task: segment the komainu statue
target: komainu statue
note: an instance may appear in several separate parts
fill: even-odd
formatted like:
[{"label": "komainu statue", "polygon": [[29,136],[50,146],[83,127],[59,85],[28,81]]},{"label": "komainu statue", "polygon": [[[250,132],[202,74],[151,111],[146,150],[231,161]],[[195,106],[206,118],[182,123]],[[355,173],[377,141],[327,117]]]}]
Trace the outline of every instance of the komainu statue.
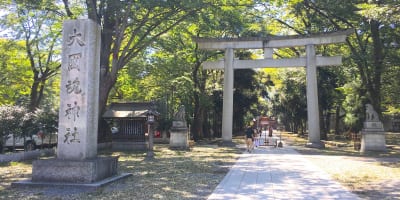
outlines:
[{"label": "komainu statue", "polygon": [[366,121],[375,121],[375,122],[379,121],[379,118],[377,112],[376,112],[371,104],[366,104]]},{"label": "komainu statue", "polygon": [[174,121],[179,121],[186,122],[185,115],[185,109],[184,105],[181,105],[178,110],[175,114],[174,117]]}]

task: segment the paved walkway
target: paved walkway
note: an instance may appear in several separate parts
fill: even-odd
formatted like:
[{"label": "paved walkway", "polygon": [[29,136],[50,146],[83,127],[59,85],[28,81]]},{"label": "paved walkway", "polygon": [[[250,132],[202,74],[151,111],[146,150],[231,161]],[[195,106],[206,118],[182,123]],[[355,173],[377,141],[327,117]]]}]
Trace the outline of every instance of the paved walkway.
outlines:
[{"label": "paved walkway", "polygon": [[354,194],[348,191],[338,183],[334,181],[324,172],[319,168],[315,166],[290,147],[284,145],[282,148],[267,147],[263,146],[256,149],[251,153],[246,152],[242,154],[235,164],[209,197],[209,200],[243,200],[247,199],[256,200],[279,199],[300,199],[315,200],[319,199],[328,200],[334,199],[347,200],[361,199]]}]

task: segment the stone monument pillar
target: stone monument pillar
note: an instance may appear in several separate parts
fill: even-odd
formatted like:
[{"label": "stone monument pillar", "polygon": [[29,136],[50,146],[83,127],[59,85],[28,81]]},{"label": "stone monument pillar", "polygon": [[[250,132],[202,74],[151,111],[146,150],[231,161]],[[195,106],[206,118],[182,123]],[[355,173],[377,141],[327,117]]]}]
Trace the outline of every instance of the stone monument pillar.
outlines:
[{"label": "stone monument pillar", "polygon": [[386,147],[385,134],[382,122],[380,121],[377,112],[372,108],[374,107],[370,104],[366,104],[366,120],[363,127],[362,131],[361,146],[360,152],[375,151],[386,151]]},{"label": "stone monument pillar", "polygon": [[185,117],[185,106],[181,105],[178,111],[175,115],[174,117],[173,124],[170,130],[170,148],[175,149],[185,149],[189,148],[188,128],[187,127]]},{"label": "stone monument pillar", "polygon": [[48,182],[83,184],[96,182],[113,176],[117,174],[118,157],[97,157],[97,143],[99,90],[100,58],[100,39],[101,28],[94,22],[87,19],[83,20],[68,20],[64,22],[63,27],[62,61],[61,72],[60,104],[58,138],[57,158],[53,159],[39,160],[33,162],[32,175],[32,182]]},{"label": "stone monument pillar", "polygon": [[78,160],[82,160],[97,157],[97,140],[98,118],[99,74],[99,64],[100,48],[99,27],[94,22],[87,20],[72,20],[64,22],[63,31],[63,45],[61,75],[60,102],[59,120],[58,145],[57,155],[59,159]]}]

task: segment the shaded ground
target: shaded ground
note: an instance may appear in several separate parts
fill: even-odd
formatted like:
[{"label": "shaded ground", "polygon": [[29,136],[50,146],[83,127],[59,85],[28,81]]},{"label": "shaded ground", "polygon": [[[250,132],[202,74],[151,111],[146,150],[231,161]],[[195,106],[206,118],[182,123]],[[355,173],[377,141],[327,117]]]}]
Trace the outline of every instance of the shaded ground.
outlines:
[{"label": "shaded ground", "polygon": [[[365,199],[400,199],[400,152],[399,143],[400,135],[396,134],[387,136],[387,142],[389,147],[387,152],[374,152],[363,154],[354,149],[350,141],[347,145],[342,145],[336,146],[333,141],[332,145],[326,145],[326,148],[322,150],[318,149],[305,148],[306,138],[298,137],[293,134],[284,134],[287,143],[293,146],[299,152],[307,157],[311,161],[332,176],[336,180],[340,182],[350,190]],[[343,140],[338,142],[342,144]]]},{"label": "shaded ground", "polygon": [[14,162],[0,165],[0,199],[206,199],[223,178],[228,171],[230,166],[234,164],[239,154],[243,150],[233,147],[218,147],[216,143],[211,143],[207,142],[193,147],[190,151],[170,150],[167,145],[155,145],[155,160],[146,160],[146,152],[101,152],[101,154],[111,155],[119,155],[119,172],[132,173],[133,176],[98,189],[90,191],[77,188],[48,188],[44,187],[23,189],[10,187],[11,182],[31,177],[31,162]]}]

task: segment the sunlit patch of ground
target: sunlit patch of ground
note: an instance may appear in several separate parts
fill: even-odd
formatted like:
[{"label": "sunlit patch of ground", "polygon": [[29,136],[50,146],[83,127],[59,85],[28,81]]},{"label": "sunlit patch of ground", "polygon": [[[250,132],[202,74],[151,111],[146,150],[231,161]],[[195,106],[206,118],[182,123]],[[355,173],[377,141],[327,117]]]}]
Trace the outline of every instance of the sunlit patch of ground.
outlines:
[{"label": "sunlit patch of ground", "polygon": [[[387,152],[374,152],[362,154],[352,146],[352,141],[348,141],[349,146],[339,147],[331,145],[326,145],[326,148],[321,150],[317,149],[304,148],[307,141],[307,137],[299,137],[294,134],[284,133],[284,139],[301,153],[305,155],[312,163],[318,166],[329,174],[333,178],[352,191],[356,193],[365,199],[400,199],[400,193],[398,189],[400,186],[400,152],[398,148],[400,139],[400,134],[388,134],[386,138],[388,146],[391,145]],[[347,141],[341,140],[337,142],[343,143]]]}]

